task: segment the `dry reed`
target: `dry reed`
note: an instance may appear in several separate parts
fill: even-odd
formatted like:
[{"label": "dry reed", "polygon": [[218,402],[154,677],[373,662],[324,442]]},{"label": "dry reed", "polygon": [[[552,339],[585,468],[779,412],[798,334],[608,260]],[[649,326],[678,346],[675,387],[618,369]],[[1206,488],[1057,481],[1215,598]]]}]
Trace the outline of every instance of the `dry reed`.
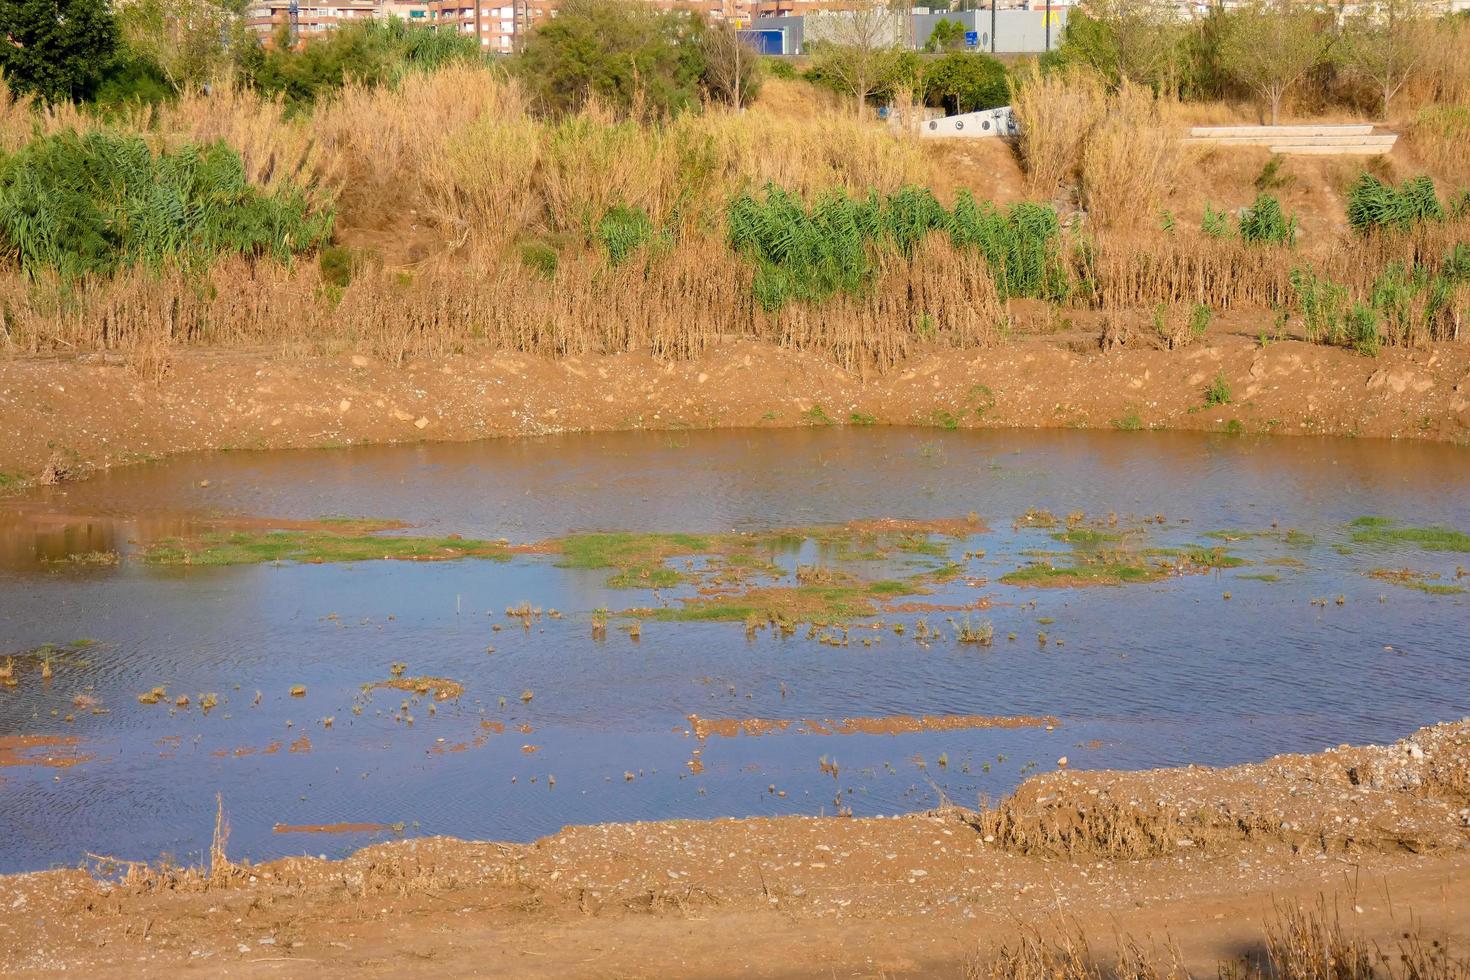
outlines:
[{"label": "dry reed", "polygon": [[1166,111],[1149,88],[1126,82],[1109,98],[1107,112],[1089,133],[1081,155],[1079,175],[1082,200],[1091,221],[1099,227],[1133,227],[1157,223],[1161,202],[1177,181],[1181,163],[1181,146],[1176,129],[1168,122]]},{"label": "dry reed", "polygon": [[1074,177],[1082,161],[1083,149],[1094,127],[1107,111],[1108,97],[1102,79],[1089,69],[1074,68],[1043,75],[1038,63],[1032,62],[1012,90],[1012,108],[1020,127],[1017,147],[1026,170],[1029,193],[1050,198],[1061,185]]}]

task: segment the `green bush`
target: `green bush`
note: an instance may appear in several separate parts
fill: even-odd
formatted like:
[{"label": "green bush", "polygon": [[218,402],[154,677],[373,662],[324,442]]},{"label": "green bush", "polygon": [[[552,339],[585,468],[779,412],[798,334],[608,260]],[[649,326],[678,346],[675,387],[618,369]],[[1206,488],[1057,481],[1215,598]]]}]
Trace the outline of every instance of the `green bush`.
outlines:
[{"label": "green bush", "polygon": [[549,280],[555,277],[559,264],[559,253],[551,244],[539,240],[523,243],[520,248],[520,258],[522,265],[538,274],[545,279]]},{"label": "green bush", "polygon": [[324,282],[339,290],[345,289],[351,283],[357,264],[355,256],[350,248],[343,246],[329,246],[321,249],[318,255],[318,267]]},{"label": "green bush", "polygon": [[1390,186],[1364,171],[1348,191],[1347,218],[1352,228],[1361,233],[1376,229],[1404,230],[1418,223],[1443,220],[1446,213],[1439,200],[1432,180],[1423,175],[1407,179],[1396,188]]},{"label": "green bush", "polygon": [[627,260],[635,251],[650,240],[654,234],[654,227],[647,213],[640,208],[618,205],[608,209],[597,225],[597,237],[606,250],[611,263],[616,266]]},{"label": "green bush", "polygon": [[1242,240],[1252,243],[1291,245],[1295,237],[1297,222],[1294,216],[1289,217],[1284,214],[1278,200],[1270,194],[1260,193],[1251,208],[1245,209],[1240,215],[1239,224]]},{"label": "green bush", "polygon": [[1223,374],[1223,370],[1220,370],[1207,388],[1205,394],[1205,404],[1211,406],[1217,406],[1229,404],[1232,399],[1231,389]]},{"label": "green bush", "polygon": [[1201,226],[1203,233],[1211,237],[1220,238],[1227,238],[1232,236],[1233,230],[1229,213],[1223,210],[1216,212],[1211,205],[1206,204]]},{"label": "green bush", "polygon": [[1346,333],[1348,343],[1356,350],[1368,356],[1377,356],[1381,341],[1381,334],[1379,328],[1380,315],[1370,304],[1355,302],[1346,316]]},{"label": "green bush", "polygon": [[763,59],[763,65],[767,74],[774,78],[785,80],[794,80],[800,77],[799,73],[792,61],[785,58],[768,56]]},{"label": "green bush", "polygon": [[272,255],[283,260],[326,243],[334,221],[331,211],[313,211],[302,190],[290,188],[268,195],[248,184],[240,157],[222,142],[204,146],[185,146],[172,153],[152,153],[142,138],[97,130],[84,135],[68,132],[36,139],[15,154],[0,160],[0,244],[28,273],[50,268],[68,277],[91,273],[105,274],[138,263],[156,267],[168,261],[192,262],[223,254]]},{"label": "green bush", "polygon": [[745,193],[731,202],[728,213],[730,244],[757,264],[754,287],[758,301],[767,309],[775,309],[789,301],[818,301],[838,291],[858,295],[872,277],[872,249],[887,248],[909,255],[926,235],[936,232],[949,235],[955,247],[979,249],[985,254],[1000,295],[1060,299],[1069,292],[1066,271],[1060,257],[1060,222],[1051,207],[1022,202],[1004,213],[990,204],[977,204],[968,192],[959,193],[953,212],[945,209],[926,188],[905,187],[883,198],[873,191],[865,198],[853,198],[840,191],[823,196],[810,206],[778,187],[767,186],[763,200]]},{"label": "green bush", "polygon": [[1202,303],[1198,303],[1192,308],[1189,321],[1189,330],[1192,338],[1197,341],[1205,336],[1214,313],[1209,306]]},{"label": "green bush", "polygon": [[1306,324],[1306,338],[1309,342],[1336,344],[1342,341],[1344,319],[1347,309],[1347,288],[1318,276],[1308,269],[1295,269],[1290,276],[1290,284],[1297,297]]}]

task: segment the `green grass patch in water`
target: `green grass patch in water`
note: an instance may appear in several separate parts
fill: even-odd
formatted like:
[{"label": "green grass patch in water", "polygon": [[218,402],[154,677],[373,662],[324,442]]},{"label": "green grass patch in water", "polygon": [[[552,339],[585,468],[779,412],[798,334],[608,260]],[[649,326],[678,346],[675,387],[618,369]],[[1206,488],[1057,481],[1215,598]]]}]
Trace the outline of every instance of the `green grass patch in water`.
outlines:
[{"label": "green grass patch in water", "polygon": [[1437,551],[1464,552],[1470,553],[1470,534],[1455,529],[1436,526],[1428,527],[1401,527],[1390,519],[1378,517],[1361,517],[1348,524],[1353,528],[1352,539],[1355,543],[1382,545],[1414,545],[1424,550]]},{"label": "green grass patch in water", "polygon": [[384,560],[408,560],[427,561],[475,558],[506,561],[512,556],[504,543],[455,537],[385,536],[373,534],[342,534],[312,531],[231,531],[206,533],[196,538],[164,540],[148,547],[144,554],[144,562],[155,565],[227,566],[283,562],[312,563],[333,563]]},{"label": "green grass patch in water", "polygon": [[1162,569],[1139,564],[1116,562],[1101,562],[1074,566],[1031,565],[1003,575],[1000,580],[1003,584],[1045,587],[1057,587],[1128,584],[1153,582],[1164,578],[1167,573]]},{"label": "green grass patch in water", "polygon": [[651,610],[633,610],[628,614],[665,622],[714,622],[807,623],[822,624],[874,617],[878,612],[874,599],[921,593],[913,584],[885,579],[878,582],[847,585],[807,585],[753,588],[737,593],[688,599],[680,605]]},{"label": "green grass patch in water", "polygon": [[1074,528],[1060,532],[1056,532],[1051,535],[1052,539],[1058,541],[1081,547],[1096,548],[1122,541],[1122,534],[1087,528]]}]

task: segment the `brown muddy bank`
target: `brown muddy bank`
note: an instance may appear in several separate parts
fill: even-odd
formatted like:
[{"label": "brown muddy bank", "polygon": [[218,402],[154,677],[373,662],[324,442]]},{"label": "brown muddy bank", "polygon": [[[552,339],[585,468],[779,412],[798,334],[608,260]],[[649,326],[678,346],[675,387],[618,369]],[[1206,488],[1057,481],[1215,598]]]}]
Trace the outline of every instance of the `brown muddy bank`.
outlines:
[{"label": "brown muddy bank", "polygon": [[[49,976],[66,970],[104,978],[187,967],[200,975],[289,976],[306,969],[319,976],[514,974],[520,976],[959,976],[968,957],[1033,928],[1172,943],[1184,968],[1204,972],[1250,951],[1274,910],[1323,902],[1350,935],[1389,945],[1409,930],[1463,958],[1470,933],[1470,729],[1469,720],[1424,728],[1393,745],[1339,748],[1219,770],[1196,767],[1148,772],[1053,773],[1033,778],[997,807],[977,813],[956,808],[892,818],[788,817],[575,826],[529,845],[424,839],[375,845],[339,862],[302,856],[250,867],[219,858],[208,872],[146,867],[95,857],[90,871],[128,872],[107,882],[80,868],[0,877],[0,960],[12,976]],[[282,827],[281,832],[333,832],[357,829],[346,822],[322,827]]]},{"label": "brown muddy bank", "polygon": [[[884,424],[950,427],[1179,429],[1257,434],[1351,435],[1470,442],[1470,346],[1461,344],[1363,357],[1346,350],[1285,340],[1261,347],[1244,321],[1231,329],[1221,326],[1203,344],[1181,350],[1133,349],[1100,354],[1092,335],[1023,336],[1001,347],[929,354],[889,373],[861,378],[815,356],[748,341],[725,344],[692,361],[662,362],[641,353],[545,360],[510,354],[474,354],[395,367],[358,356],[298,359],[243,352],[179,352],[162,380],[143,380],[122,365],[96,358],[0,360],[0,487],[38,478],[67,479],[97,469],[185,452],[236,449],[337,447],[351,444],[444,441],[575,431]],[[1206,404],[1205,390],[1221,376],[1231,392],[1229,404]]]}]

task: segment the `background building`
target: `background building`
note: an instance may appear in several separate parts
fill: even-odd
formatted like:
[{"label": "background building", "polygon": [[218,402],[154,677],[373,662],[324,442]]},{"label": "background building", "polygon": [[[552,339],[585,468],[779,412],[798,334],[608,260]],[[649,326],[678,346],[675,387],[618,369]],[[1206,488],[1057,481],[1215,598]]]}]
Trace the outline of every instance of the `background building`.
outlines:
[{"label": "background building", "polygon": [[[258,0],[247,12],[247,23],[268,37],[284,24],[302,39],[356,20],[396,17],[478,37],[484,51],[508,55],[536,23],[555,15],[559,0]],[[965,25],[969,50],[999,53],[1041,52],[1058,45],[1069,7],[1061,4],[1032,4],[1024,0],[1001,0],[996,9],[949,11],[920,6],[889,15],[895,42],[905,47],[922,48],[936,24],[945,18]],[[807,44],[838,33],[834,29],[844,16],[851,16],[851,0],[643,0],[661,10],[694,10],[713,22],[727,21],[740,28],[749,42],[765,55],[801,55]]]}]

